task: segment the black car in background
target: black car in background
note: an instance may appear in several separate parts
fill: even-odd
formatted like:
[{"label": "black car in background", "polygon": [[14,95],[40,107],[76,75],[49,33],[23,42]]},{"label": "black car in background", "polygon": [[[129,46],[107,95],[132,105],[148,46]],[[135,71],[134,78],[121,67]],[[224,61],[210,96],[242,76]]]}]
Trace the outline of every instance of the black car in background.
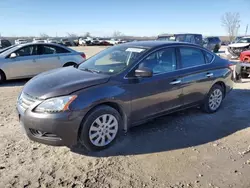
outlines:
[{"label": "black car in background", "polygon": [[158,36],[157,39],[158,40],[173,41],[182,42],[186,42],[199,45],[201,46],[203,45],[202,40],[202,35],[200,34],[185,33],[181,34],[163,34]]},{"label": "black car in background", "polygon": [[134,42],[117,45],[106,49],[88,59],[77,67],[69,67],[56,69],[40,74],[29,81],[24,87],[18,99],[17,108],[21,126],[25,131],[28,137],[32,140],[46,144],[58,146],[71,146],[79,143],[89,150],[101,150],[112,144],[122,131],[126,131],[131,127],[145,122],[153,118],[194,106],[200,106],[206,113],[214,113],[219,109],[224,98],[233,87],[232,74],[232,64],[228,61],[221,58],[205,48],[194,44],[162,41],[146,41],[144,42]]},{"label": "black car in background", "polygon": [[204,47],[216,53],[218,52],[221,46],[221,41],[219,37],[207,37],[203,39]]},{"label": "black car in background", "polygon": [[0,39],[0,49],[1,49],[11,46],[11,44],[9,40],[5,39]]}]

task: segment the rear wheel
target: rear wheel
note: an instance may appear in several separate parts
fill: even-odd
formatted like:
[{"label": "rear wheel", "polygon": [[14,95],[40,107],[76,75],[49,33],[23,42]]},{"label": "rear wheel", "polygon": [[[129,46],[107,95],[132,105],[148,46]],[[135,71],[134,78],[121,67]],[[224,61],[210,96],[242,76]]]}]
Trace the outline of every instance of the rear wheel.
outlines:
[{"label": "rear wheel", "polygon": [[217,111],[220,107],[222,103],[224,96],[224,90],[219,84],[215,84],[210,90],[209,93],[208,93],[203,105],[203,110],[208,113],[213,113]]},{"label": "rear wheel", "polygon": [[5,82],[6,78],[5,74],[3,74],[5,73],[0,70],[0,84]]},{"label": "rear wheel", "polygon": [[113,108],[109,106],[103,105],[104,106],[100,106],[95,109],[88,115],[87,116],[85,120],[82,124],[81,132],[79,138],[80,144],[81,144],[86,148],[91,151],[96,150],[100,150],[104,149],[108,147],[113,143],[120,133],[121,131],[122,123],[122,119],[119,113]]},{"label": "rear wheel", "polygon": [[73,62],[69,62],[63,65],[65,66],[62,67],[74,66],[78,65],[77,64]]}]

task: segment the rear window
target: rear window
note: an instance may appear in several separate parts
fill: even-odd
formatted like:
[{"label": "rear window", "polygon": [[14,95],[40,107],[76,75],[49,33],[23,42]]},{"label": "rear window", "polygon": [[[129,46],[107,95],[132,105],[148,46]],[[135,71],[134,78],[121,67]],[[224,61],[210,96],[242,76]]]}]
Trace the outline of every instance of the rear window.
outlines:
[{"label": "rear window", "polygon": [[205,59],[203,53],[200,49],[194,48],[185,47],[181,47],[180,49],[180,53],[181,57],[182,68],[186,68],[193,67],[201,65],[206,64]]}]

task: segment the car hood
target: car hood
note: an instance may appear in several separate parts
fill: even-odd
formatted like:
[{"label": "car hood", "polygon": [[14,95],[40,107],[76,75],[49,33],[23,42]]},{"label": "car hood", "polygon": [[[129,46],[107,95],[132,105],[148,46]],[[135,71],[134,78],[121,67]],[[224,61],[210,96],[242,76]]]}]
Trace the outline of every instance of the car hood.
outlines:
[{"label": "car hood", "polygon": [[227,46],[232,47],[238,48],[241,47],[246,47],[250,45],[250,43],[234,43]]},{"label": "car hood", "polygon": [[75,91],[101,84],[108,82],[110,76],[101,74],[86,72],[73,67],[62,68],[56,69],[40,74],[29,81],[24,87],[23,92],[33,97],[41,99],[45,99],[54,97],[59,96],[67,95],[72,93]]}]

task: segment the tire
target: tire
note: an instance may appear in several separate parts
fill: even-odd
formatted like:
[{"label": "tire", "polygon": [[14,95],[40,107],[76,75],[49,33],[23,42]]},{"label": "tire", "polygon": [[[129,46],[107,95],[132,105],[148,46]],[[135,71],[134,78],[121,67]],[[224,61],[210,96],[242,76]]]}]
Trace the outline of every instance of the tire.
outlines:
[{"label": "tire", "polygon": [[74,66],[78,65],[77,64],[72,62],[69,62],[65,64],[64,63],[63,67]]},{"label": "tire", "polygon": [[0,84],[4,83],[6,81],[6,77],[4,73],[4,71],[3,73],[0,69]]},{"label": "tire", "polygon": [[[206,97],[202,107],[203,111],[207,113],[215,113],[221,106],[222,102],[224,98],[224,89],[219,85],[217,84],[213,86],[210,90]],[[215,95],[218,95],[217,100],[216,99]],[[214,100],[212,99],[213,97],[214,99]]]},{"label": "tire", "polygon": [[[87,150],[92,151],[102,150],[112,145],[116,139],[121,133],[122,127],[122,119],[118,111],[111,107],[106,105],[103,105],[96,108],[90,112],[82,123],[80,132],[79,139],[80,144],[84,146]],[[108,127],[108,123],[110,119],[110,128],[100,127],[104,126]],[[104,117],[106,114],[106,126],[103,122],[105,117]],[[103,140],[108,143],[102,143]],[[109,139],[107,135],[111,138],[113,139]],[[99,118],[99,124],[98,122],[97,124],[98,120]],[[91,137],[91,133],[92,135],[92,140]]]},{"label": "tire", "polygon": [[247,73],[241,73],[241,78],[248,78],[249,76],[249,74]]}]

